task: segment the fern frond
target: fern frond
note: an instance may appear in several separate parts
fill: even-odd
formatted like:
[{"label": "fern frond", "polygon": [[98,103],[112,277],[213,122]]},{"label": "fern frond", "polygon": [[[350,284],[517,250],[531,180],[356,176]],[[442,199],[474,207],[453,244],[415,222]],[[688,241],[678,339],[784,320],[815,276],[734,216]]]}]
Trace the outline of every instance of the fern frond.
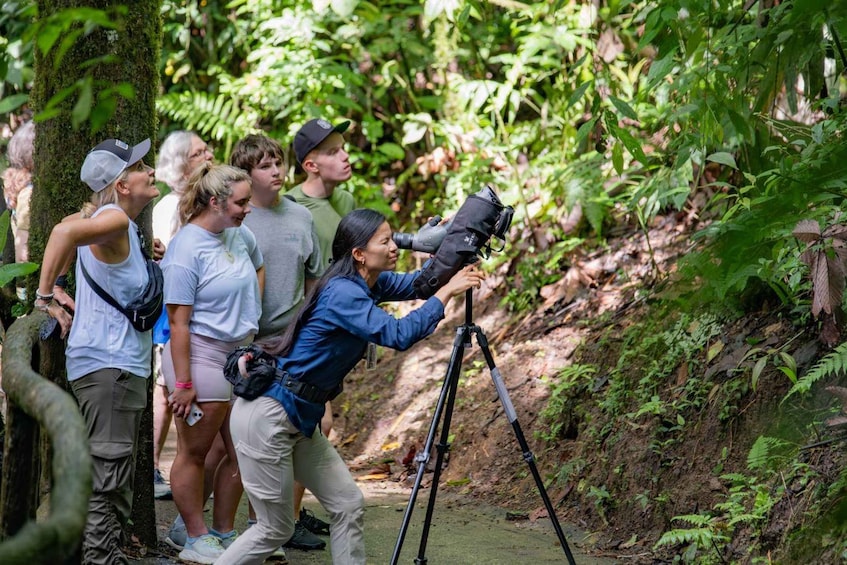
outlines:
[{"label": "fern frond", "polygon": [[702,527],[707,526],[711,526],[713,518],[709,516],[701,514],[690,514],[688,515],[673,516],[672,521],[675,522],[683,522],[694,526],[698,526]]},{"label": "fern frond", "polygon": [[794,386],[790,389],[781,402],[783,403],[791,396],[796,393],[806,394],[816,382],[828,376],[842,374],[847,366],[847,341],[838,346],[830,353],[817,362],[804,376],[800,378]]},{"label": "fern frond", "polygon": [[786,456],[786,451],[792,447],[791,444],[781,439],[767,436],[760,436],[753,445],[748,455],[747,462],[749,470],[754,470],[768,467],[770,463],[776,459],[780,459]]},{"label": "fern frond", "polygon": [[258,118],[251,112],[242,107],[238,99],[224,93],[212,94],[204,92],[183,92],[163,94],[157,101],[157,110],[172,120],[182,124],[185,129],[196,131],[202,135],[224,145],[229,148],[239,139],[248,134],[257,132],[254,126]]}]

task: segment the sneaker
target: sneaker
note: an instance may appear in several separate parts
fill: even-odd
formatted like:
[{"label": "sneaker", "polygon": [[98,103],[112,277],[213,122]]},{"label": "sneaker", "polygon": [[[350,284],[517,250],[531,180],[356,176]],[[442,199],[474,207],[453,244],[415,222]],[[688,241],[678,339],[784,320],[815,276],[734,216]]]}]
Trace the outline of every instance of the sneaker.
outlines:
[{"label": "sneaker", "polygon": [[209,533],[216,537],[220,542],[224,549],[226,549],[236,540],[238,536],[238,532],[234,529],[227,533],[223,534],[209,527]]},{"label": "sneaker", "polygon": [[154,498],[157,500],[172,500],[172,491],[168,484],[164,479],[159,469],[154,469],[154,478],[153,482],[154,486]]},{"label": "sneaker", "polygon": [[294,534],[282,547],[303,550],[320,550],[325,548],[326,542],[313,534],[299,521],[296,520]]},{"label": "sneaker", "polygon": [[224,549],[219,539],[211,534],[207,533],[196,538],[188,538],[183,550],[179,554],[179,559],[208,565],[213,565],[218,558],[223,554]]},{"label": "sneaker", "polygon": [[170,528],[167,536],[164,541],[169,546],[178,551],[183,551],[187,537],[187,530],[184,522],[179,514]]},{"label": "sneaker", "polygon": [[330,535],[330,524],[316,517],[314,513],[304,508],[301,508],[299,520],[311,533],[319,535]]}]

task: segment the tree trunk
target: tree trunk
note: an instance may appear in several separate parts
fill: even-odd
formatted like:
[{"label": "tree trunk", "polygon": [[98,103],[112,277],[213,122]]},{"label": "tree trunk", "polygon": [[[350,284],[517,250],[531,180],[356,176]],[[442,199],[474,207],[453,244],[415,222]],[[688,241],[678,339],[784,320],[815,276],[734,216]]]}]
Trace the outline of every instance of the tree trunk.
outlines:
[{"label": "tree trunk", "polygon": [[[159,82],[157,69],[161,42],[160,0],[137,0],[130,2],[99,0],[37,0],[38,13],[42,21],[67,9],[94,8],[107,11],[118,24],[114,30],[99,28],[81,35],[58,62],[56,48],[45,54],[35,50],[35,81],[31,98],[36,111],[43,111],[52,96],[83,81],[90,81],[92,88],[93,118],[108,112],[107,105],[97,104],[105,98],[114,98],[114,114],[97,133],[92,130],[90,121],[85,121],[77,128],[72,127],[72,111],[78,99],[78,91],[59,104],[60,114],[37,124],[34,159],[35,163],[30,254],[31,261],[40,262],[52,227],[65,216],[78,211],[91,195],[91,190],[79,180],[79,170],[87,152],[104,139],[115,137],[134,145],[147,137],[155,140],[157,124],[155,105]],[[139,444],[131,534],[150,547],[157,546],[152,480],[152,395],[148,393],[148,406],[142,421]],[[131,84],[136,94],[132,99],[120,98],[107,90],[121,83]],[[147,209],[137,221],[151,242],[150,213]],[[41,360],[56,368],[64,368],[63,351],[58,351],[58,358]],[[38,280],[33,279],[28,286],[31,294]],[[44,375],[54,381],[65,376]],[[153,154],[146,158],[152,162]]]}]

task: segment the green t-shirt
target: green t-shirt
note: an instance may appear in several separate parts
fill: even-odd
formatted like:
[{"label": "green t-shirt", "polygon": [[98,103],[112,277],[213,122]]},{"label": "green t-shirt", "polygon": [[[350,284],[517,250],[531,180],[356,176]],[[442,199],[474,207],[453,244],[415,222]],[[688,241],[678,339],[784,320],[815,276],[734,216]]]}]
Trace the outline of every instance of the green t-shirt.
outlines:
[{"label": "green t-shirt", "polygon": [[305,195],[302,190],[302,185],[298,185],[287,193],[293,197],[295,201],[310,210],[314,221],[314,225],[320,245],[324,271],[328,267],[332,254],[332,245],[338,225],[343,217],[355,208],[355,201],[349,192],[336,188],[330,198],[316,198]]}]

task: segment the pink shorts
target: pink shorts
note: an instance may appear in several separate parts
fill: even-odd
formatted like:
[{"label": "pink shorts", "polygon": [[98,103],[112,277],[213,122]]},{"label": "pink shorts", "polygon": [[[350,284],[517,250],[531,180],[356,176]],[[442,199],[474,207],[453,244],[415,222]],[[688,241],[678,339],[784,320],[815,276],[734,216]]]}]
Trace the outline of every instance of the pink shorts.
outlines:
[{"label": "pink shorts", "polygon": [[[197,395],[197,402],[208,402],[213,401],[228,402],[234,399],[231,384],[223,377],[223,368],[228,354],[239,345],[244,345],[251,342],[253,337],[237,342],[230,342],[222,341],[191,333],[190,338],[190,371],[194,389]],[[174,392],[176,379],[171,351],[171,340],[164,347],[162,358],[162,373],[169,392]]]}]

